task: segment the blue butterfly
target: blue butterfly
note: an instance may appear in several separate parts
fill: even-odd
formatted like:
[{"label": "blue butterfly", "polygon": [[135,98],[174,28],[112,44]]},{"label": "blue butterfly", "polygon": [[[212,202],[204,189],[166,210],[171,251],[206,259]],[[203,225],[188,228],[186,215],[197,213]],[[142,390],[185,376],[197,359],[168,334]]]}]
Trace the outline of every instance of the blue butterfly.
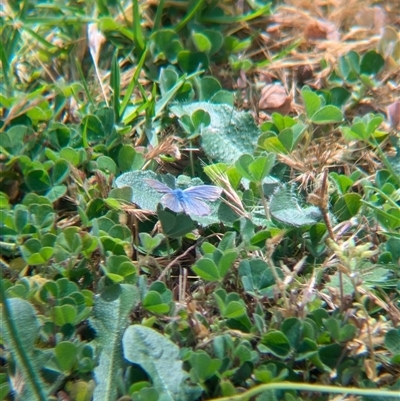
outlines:
[{"label": "blue butterfly", "polygon": [[192,214],[200,216],[205,216],[211,214],[210,207],[203,201],[215,201],[221,196],[222,188],[210,185],[205,185],[195,186],[182,190],[178,188],[176,189],[172,189],[159,181],[152,179],[145,179],[144,181],[151,187],[157,191],[164,194],[161,199],[161,203],[166,207],[177,213],[182,212],[188,214]]}]

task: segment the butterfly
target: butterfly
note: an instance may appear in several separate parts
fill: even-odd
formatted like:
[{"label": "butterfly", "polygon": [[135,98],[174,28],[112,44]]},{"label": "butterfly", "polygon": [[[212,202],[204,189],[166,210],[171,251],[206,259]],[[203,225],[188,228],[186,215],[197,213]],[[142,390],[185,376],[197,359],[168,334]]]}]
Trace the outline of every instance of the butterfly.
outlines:
[{"label": "butterfly", "polygon": [[188,214],[192,214],[200,216],[205,216],[211,213],[210,207],[203,201],[214,201],[218,199],[223,189],[216,186],[206,185],[194,186],[183,190],[178,188],[176,189],[172,189],[159,181],[152,179],[145,179],[144,181],[151,187],[157,191],[164,194],[161,199],[161,203],[166,207],[177,213],[182,212]]}]

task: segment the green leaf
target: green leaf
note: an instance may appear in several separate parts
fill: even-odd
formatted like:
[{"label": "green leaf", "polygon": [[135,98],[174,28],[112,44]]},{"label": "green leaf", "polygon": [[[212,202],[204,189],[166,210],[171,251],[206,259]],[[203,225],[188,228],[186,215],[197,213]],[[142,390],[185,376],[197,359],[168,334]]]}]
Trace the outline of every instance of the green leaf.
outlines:
[{"label": "green leaf", "polygon": [[241,40],[233,36],[226,36],[224,40],[224,47],[228,53],[238,53],[242,51],[245,51],[251,44],[251,40],[250,38]]},{"label": "green leaf", "polygon": [[272,152],[266,156],[262,155],[254,159],[250,154],[244,154],[236,161],[235,166],[236,170],[245,178],[255,183],[260,184],[265,177],[271,170],[275,162],[275,156]]},{"label": "green leaf", "polygon": [[324,124],[337,123],[342,121],[343,119],[343,115],[341,111],[338,107],[331,105],[327,105],[318,110],[318,111],[311,116],[311,121],[315,124]]},{"label": "green leaf", "polygon": [[203,110],[197,110],[192,114],[191,118],[193,125],[194,130],[197,131],[209,125],[211,121],[210,116],[208,113]]},{"label": "green leaf", "polygon": [[400,354],[400,329],[391,329],[386,333],[384,341],[385,345],[390,352],[394,355],[396,355]]},{"label": "green leaf", "polygon": [[107,156],[101,156],[96,160],[98,169],[104,172],[104,173],[109,174],[115,175],[117,171],[117,167],[114,161],[114,160]]},{"label": "green leaf", "polygon": [[345,324],[340,330],[339,341],[342,342],[346,342],[350,341],[354,339],[357,333],[357,329],[354,325],[350,324]]},{"label": "green leaf", "polygon": [[[29,214],[27,210],[20,208],[16,208],[15,210],[14,217],[14,221],[15,227],[18,232],[22,232],[22,231],[27,224],[28,222],[28,218]],[[4,220],[2,220],[3,225],[4,224]]]},{"label": "green leaf", "polygon": [[192,367],[190,371],[190,376],[193,383],[201,382],[201,383],[208,379],[215,374],[220,367],[222,363],[222,361],[218,359],[211,359],[209,355],[203,350],[198,350],[200,351],[192,352],[190,355],[189,361]]},{"label": "green leaf", "polygon": [[215,78],[210,76],[205,76],[207,77],[202,78],[200,82],[200,100],[205,101],[210,101],[211,98],[218,92],[222,89],[220,82]]},{"label": "green leaf", "polygon": [[271,198],[270,207],[271,216],[277,220],[287,225],[298,227],[308,225],[312,225],[323,219],[318,208],[313,206],[302,208],[298,203],[299,200],[294,191],[286,186],[283,186],[277,189]]},{"label": "green leaf", "polygon": [[[270,268],[265,261],[258,259],[251,259],[249,260],[245,259],[240,262],[239,267],[239,274],[245,291],[250,295],[257,298],[270,297],[274,296],[273,288],[275,281],[274,277]],[[281,276],[282,276],[281,270],[278,270]]]},{"label": "green leaf", "polygon": [[329,174],[331,178],[333,178],[335,182],[337,185],[338,189],[342,195],[344,194],[350,189],[354,182],[351,178],[345,175],[340,175],[334,172],[333,172]]},{"label": "green leaf", "polygon": [[292,349],[297,350],[298,347],[303,333],[303,327],[302,323],[299,319],[295,318],[286,318],[288,319],[284,320],[281,326],[281,331],[285,334],[288,339],[289,342]]},{"label": "green leaf", "polygon": [[163,59],[167,59],[170,63],[175,64],[177,60],[178,53],[184,49],[180,41],[180,39],[176,32],[170,29],[163,29],[155,32],[151,35],[150,40],[150,47],[153,54],[155,58],[159,57]]},{"label": "green leaf", "polygon": [[200,258],[196,263],[192,268],[192,269],[198,276],[207,281],[219,281],[221,278],[220,273],[214,261],[208,258]]},{"label": "green leaf", "polygon": [[338,108],[343,107],[350,98],[351,97],[351,93],[346,89],[342,87],[335,87],[331,89],[330,88],[331,98],[331,103],[335,106],[340,107]]},{"label": "green leaf", "polygon": [[259,350],[264,353],[269,352],[278,357],[283,358],[287,357],[290,352],[290,346],[289,341],[285,335],[280,331],[272,330],[267,333],[263,335],[261,341],[259,345]]},{"label": "green leaf", "polygon": [[157,206],[161,199],[162,195],[149,186],[145,181],[145,179],[158,179],[157,175],[151,171],[135,171],[123,174],[116,178],[115,185],[117,188],[130,187],[132,191],[132,202],[138,205],[141,209],[149,210],[154,212],[157,210]]},{"label": "green leaf", "polygon": [[[114,282],[121,282],[121,278],[129,283],[133,283],[137,272],[135,266],[132,262],[127,256],[123,255],[119,255],[111,254],[107,259],[107,261],[103,268],[106,272],[107,276],[113,279]],[[111,237],[116,237],[111,234],[110,234]]]},{"label": "green leaf", "polygon": [[225,90],[221,90],[214,94],[210,100],[210,103],[217,104],[223,104],[227,105],[232,108],[234,107],[235,99],[233,93],[230,92]]},{"label": "green leaf", "polygon": [[183,214],[178,214],[164,210],[160,206],[157,211],[157,214],[160,220],[163,231],[164,234],[171,238],[179,238],[195,229],[194,221],[187,215]]},{"label": "green leaf", "polygon": [[195,72],[199,70],[205,70],[209,67],[209,62],[208,58],[205,53],[199,52],[192,52],[185,50],[179,52],[177,60],[180,67],[183,71],[190,74]]},{"label": "green leaf", "polygon": [[70,372],[76,362],[77,358],[78,350],[76,345],[70,342],[66,341],[62,341],[56,345],[55,350],[55,354],[58,365],[62,371],[67,373]]},{"label": "green leaf", "polygon": [[310,120],[319,109],[320,111],[321,105],[321,98],[315,93],[309,90],[304,90],[304,88],[301,92],[301,95],[303,99],[306,111],[307,116]]},{"label": "green leaf", "polygon": [[203,102],[175,105],[171,107],[171,111],[180,118],[185,115],[192,115],[194,111],[201,109],[205,111],[210,115],[211,120],[210,125],[201,130],[200,134],[201,138],[201,147],[209,157],[218,161],[229,164],[233,163],[244,153],[253,154],[260,132],[251,115],[245,112],[239,112],[233,108],[225,104],[215,104]]},{"label": "green leaf", "polygon": [[78,151],[70,147],[65,147],[60,150],[60,157],[66,160],[76,167],[83,163],[83,162],[87,160],[87,156],[85,150],[81,149]]},{"label": "green leaf", "polygon": [[278,130],[278,131],[282,131],[287,128],[290,128],[296,124],[296,122],[292,117],[288,116],[284,116],[280,114],[275,112],[276,113],[272,113],[271,117],[273,122]]},{"label": "green leaf", "polygon": [[153,237],[149,234],[145,232],[141,232],[143,233],[139,233],[139,238],[142,245],[145,251],[146,252],[150,253],[151,252],[160,245],[164,238],[163,234],[158,234]]},{"label": "green leaf", "polygon": [[334,369],[337,365],[339,360],[340,360],[343,350],[341,346],[337,344],[330,344],[319,349],[318,354],[322,362],[327,366],[332,369]]},{"label": "green leaf", "polygon": [[260,136],[258,144],[261,148],[269,152],[285,154],[288,154],[289,152],[285,145],[284,145],[278,137],[269,133],[265,133]]},{"label": "green leaf", "polygon": [[[235,231],[231,231],[226,233],[225,233],[218,245],[218,249],[224,252],[235,248],[235,242],[237,235]],[[212,253],[214,251],[212,251],[208,253]]]},{"label": "green leaf", "polygon": [[55,185],[57,186],[53,186],[48,192],[47,190],[46,196],[51,202],[55,202],[57,200],[61,198],[66,194],[67,190],[67,186],[65,185]]},{"label": "green leaf", "polygon": [[82,249],[82,243],[77,227],[68,227],[62,232],[58,235],[55,246],[55,259],[59,262],[69,259],[72,256],[77,256]]},{"label": "green leaf", "polygon": [[145,296],[143,300],[143,307],[149,311],[153,313],[160,314],[165,314],[169,312],[170,308],[168,304],[164,303],[162,298],[160,294],[158,292],[154,291],[149,291]]},{"label": "green leaf", "polygon": [[160,90],[162,95],[164,95],[175,86],[178,81],[179,75],[178,77],[178,73],[174,70],[170,68],[162,68],[160,72],[159,80],[160,82]]},{"label": "green leaf", "polygon": [[62,325],[69,324],[74,325],[76,317],[77,317],[77,312],[76,308],[72,305],[71,305],[65,304],[67,305],[56,306],[53,308],[54,318],[54,323],[59,326],[64,326]]},{"label": "green leaf", "polygon": [[24,125],[16,125],[11,127],[7,132],[2,134],[2,140],[1,144],[4,148],[15,156],[19,155],[24,147],[25,139],[30,135],[34,135],[33,129]]},{"label": "green leaf", "polygon": [[60,374],[55,374],[51,384],[45,382],[38,367],[43,366],[43,354],[35,346],[39,333],[40,323],[33,307],[29,302],[18,298],[4,299],[4,284],[0,283],[1,287],[3,307],[1,316],[0,333],[5,345],[6,349],[11,353],[14,360],[14,375],[22,380],[24,385],[20,386],[14,380],[10,382],[15,396],[22,400],[34,400],[47,401],[49,395],[58,388],[65,375]]},{"label": "green leaf", "polygon": [[118,48],[114,52],[111,62],[110,75],[110,87],[112,91],[112,103],[114,114],[118,120],[119,119],[120,97],[120,77],[121,73],[119,64],[118,59]]},{"label": "green leaf", "polygon": [[211,55],[216,53],[219,49],[220,50],[223,45],[223,41],[224,41],[222,33],[217,30],[207,29],[200,32],[206,37],[207,37],[211,44],[211,48],[208,53]]},{"label": "green leaf", "polygon": [[360,58],[358,54],[354,51],[350,51],[348,54],[339,58],[339,63],[338,65],[339,73],[343,79],[349,82],[353,82],[357,79],[360,72]]},{"label": "green leaf", "polygon": [[338,320],[332,317],[323,321],[325,328],[328,330],[329,334],[334,341],[338,341],[339,340],[340,328],[340,324]]},{"label": "green leaf", "polygon": [[141,20],[142,15],[139,6],[139,1],[137,0],[133,0],[132,4],[133,8],[133,30],[134,36],[135,50],[139,55],[140,56],[144,51],[146,46],[145,41]]},{"label": "green leaf", "polygon": [[70,171],[69,165],[65,160],[61,159],[57,160],[52,170],[52,181],[54,185],[60,184],[64,182],[69,175]]},{"label": "green leaf", "polygon": [[193,34],[192,32],[192,38],[194,45],[199,52],[202,52],[207,54],[211,51],[212,45],[210,41],[207,36],[203,34],[198,32],[194,32]]},{"label": "green leaf", "polygon": [[250,174],[249,169],[250,164],[253,163],[254,159],[250,154],[242,154],[236,162],[235,165],[236,170],[245,178],[249,180],[253,180],[253,176]]},{"label": "green leaf", "polygon": [[104,133],[104,128],[100,120],[97,116],[93,115],[86,115],[82,120],[81,124],[81,128],[83,137],[83,140],[87,142],[87,146],[97,143],[103,140],[105,136]]},{"label": "green leaf", "polygon": [[[114,111],[111,107],[103,107],[95,111],[96,118],[97,116],[102,125],[104,132],[104,136],[107,138],[111,136],[115,133],[116,114]],[[114,92],[113,96],[116,96],[116,92]],[[118,98],[118,102],[117,102],[119,105],[119,96]]]},{"label": "green leaf", "polygon": [[25,177],[25,181],[28,187],[33,191],[42,192],[47,190],[51,188],[51,182],[50,177],[46,171],[42,169],[37,169],[29,171]]},{"label": "green leaf", "polygon": [[98,366],[94,370],[97,385],[96,386],[93,397],[94,400],[115,401],[118,393],[118,382],[115,378],[115,372],[122,368],[124,363],[122,353],[122,337],[125,328],[128,323],[129,313],[138,303],[140,299],[139,293],[137,287],[129,284],[123,284],[107,287],[96,297],[92,314],[92,316],[89,320],[90,324],[96,331],[96,342],[101,349]]},{"label": "green leaf", "polygon": [[360,195],[355,193],[347,193],[342,196],[338,199],[334,205],[333,210],[338,219],[341,221],[349,220],[357,214],[361,206],[361,199],[362,199]]},{"label": "green leaf", "polygon": [[131,145],[123,145],[120,150],[118,154],[118,164],[122,172],[139,170],[145,163],[145,156],[141,153],[137,152]]},{"label": "green leaf", "polygon": [[306,131],[307,125],[298,123],[294,125],[290,128],[287,128],[281,131],[278,136],[279,140],[284,146],[288,153],[294,150],[298,144],[303,137],[307,130]]},{"label": "green leaf", "polygon": [[139,325],[131,325],[125,332],[122,339],[123,351],[125,359],[132,363],[139,365],[150,377],[157,392],[163,395],[163,400],[168,401],[179,400],[184,389],[184,382],[187,378],[187,374],[182,368],[182,362],[180,358],[178,346],[156,331],[150,328]]},{"label": "green leaf", "polygon": [[260,156],[255,159],[248,167],[249,172],[250,172],[253,177],[254,181],[259,182],[261,182],[270,171],[274,165],[275,163],[275,156],[272,152],[266,156]]},{"label": "green leaf", "polygon": [[232,250],[225,253],[224,254],[218,262],[218,268],[221,278],[225,277],[225,276],[238,256],[238,253],[234,250]]},{"label": "green leaf", "polygon": [[378,53],[374,50],[370,50],[363,56],[360,65],[360,70],[361,74],[372,75],[378,74],[382,69],[384,67],[385,61],[383,57]]},{"label": "green leaf", "polygon": [[232,301],[230,302],[229,302],[225,309],[224,308],[223,315],[224,317],[232,319],[236,319],[246,315],[246,309],[244,305],[241,302],[237,301]]},{"label": "green leaf", "polygon": [[304,338],[302,342],[299,345],[297,349],[296,356],[296,361],[299,361],[309,359],[313,356],[317,354],[318,347],[315,341],[308,338]]}]

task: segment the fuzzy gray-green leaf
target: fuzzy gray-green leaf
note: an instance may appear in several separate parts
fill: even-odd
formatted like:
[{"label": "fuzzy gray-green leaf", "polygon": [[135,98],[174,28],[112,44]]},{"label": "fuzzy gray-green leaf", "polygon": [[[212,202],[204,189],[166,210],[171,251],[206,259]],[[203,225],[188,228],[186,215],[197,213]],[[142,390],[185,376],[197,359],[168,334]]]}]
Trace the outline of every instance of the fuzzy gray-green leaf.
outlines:
[{"label": "fuzzy gray-green leaf", "polygon": [[91,326],[95,329],[97,335],[96,340],[101,351],[99,363],[95,370],[96,386],[93,397],[93,401],[114,401],[117,397],[117,382],[115,379],[116,372],[122,368],[123,361],[121,340],[127,323],[127,319],[130,311],[139,301],[139,294],[136,286],[128,284],[123,284],[108,287],[96,298],[93,311],[93,315],[90,321]]},{"label": "fuzzy gray-green leaf", "polygon": [[303,208],[299,204],[299,196],[291,189],[286,186],[282,186],[275,192],[271,198],[270,207],[271,216],[277,220],[287,225],[297,227],[316,224],[317,222],[321,220],[322,216],[318,208],[313,206]]},{"label": "fuzzy gray-green leaf", "polygon": [[234,163],[242,154],[247,153],[253,154],[260,132],[253,118],[250,113],[239,111],[225,104],[215,104],[204,102],[196,102],[198,103],[182,104],[171,107],[171,111],[180,118],[184,115],[191,115],[198,110],[205,110],[210,116],[211,121],[209,125],[201,130],[200,134],[201,138],[201,145],[206,154],[213,159],[225,163]]},{"label": "fuzzy gray-green leaf", "polygon": [[[47,400],[48,395],[58,386],[63,377],[61,374],[50,384],[45,382],[41,374],[41,369],[43,366],[43,353],[35,349],[34,345],[39,334],[40,324],[34,309],[30,303],[24,300],[17,298],[12,298],[5,301],[8,305],[3,305],[3,308],[8,308],[7,312],[2,310],[0,325],[0,334],[3,339],[5,347],[10,351],[14,358],[16,369],[15,375],[23,384],[23,386],[17,386],[12,389],[17,400]],[[11,383],[16,384],[19,380],[13,380]]]},{"label": "fuzzy gray-green leaf", "polygon": [[182,395],[183,384],[187,377],[187,373],[182,368],[182,362],[179,356],[179,348],[171,341],[151,328],[139,325],[133,325],[128,328],[123,337],[123,345],[124,355],[127,360],[140,366],[146,371],[151,378],[155,388],[159,394],[163,394],[163,400],[173,401],[182,400]]}]

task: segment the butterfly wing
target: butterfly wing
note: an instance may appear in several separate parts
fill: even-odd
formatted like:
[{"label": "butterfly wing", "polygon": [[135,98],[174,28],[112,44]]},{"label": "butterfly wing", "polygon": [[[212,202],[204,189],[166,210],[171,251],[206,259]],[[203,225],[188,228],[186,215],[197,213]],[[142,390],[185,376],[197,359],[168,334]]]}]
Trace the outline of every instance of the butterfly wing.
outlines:
[{"label": "butterfly wing", "polygon": [[157,191],[157,192],[165,194],[161,199],[161,203],[166,207],[177,213],[184,211],[186,213],[201,216],[210,215],[210,207],[202,201],[215,201],[221,195],[222,189],[218,187],[210,185],[203,185],[191,187],[182,191],[183,190],[174,190],[162,183],[154,179],[145,179],[144,181],[151,187]]},{"label": "butterfly wing", "polygon": [[173,189],[172,189],[166,185],[154,179],[145,179],[144,181],[151,187],[157,191],[158,192],[168,194],[173,192]]},{"label": "butterfly wing", "polygon": [[165,194],[161,199],[161,202],[164,206],[177,213],[184,211],[184,209],[176,194],[173,192]]},{"label": "butterfly wing", "polygon": [[217,200],[220,196],[222,192],[222,188],[216,187],[218,186],[208,185],[201,185],[199,186],[195,186],[188,188],[183,191],[184,193],[189,195],[191,199],[196,198],[202,200],[213,201]]},{"label": "butterfly wing", "polygon": [[192,214],[200,216],[205,216],[210,214],[210,208],[207,204],[200,200],[192,197],[192,196],[188,194],[184,194],[186,195],[181,199],[180,203],[182,207],[184,212],[187,214]]}]

